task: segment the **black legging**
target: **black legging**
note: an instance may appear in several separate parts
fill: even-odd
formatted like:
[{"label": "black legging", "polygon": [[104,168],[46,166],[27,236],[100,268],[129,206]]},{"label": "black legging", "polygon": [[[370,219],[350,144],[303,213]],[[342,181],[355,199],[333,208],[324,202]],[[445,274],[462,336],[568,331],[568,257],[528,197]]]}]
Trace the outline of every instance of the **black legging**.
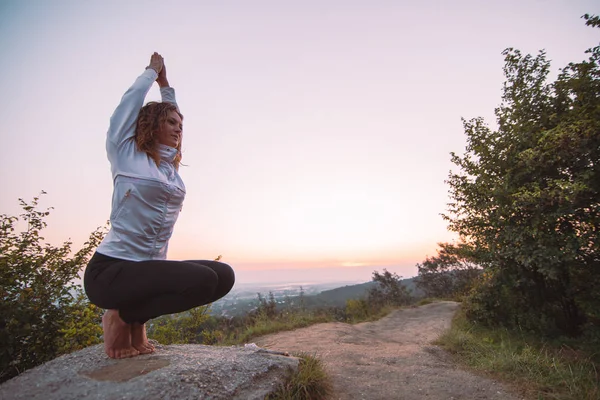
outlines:
[{"label": "black legging", "polygon": [[151,319],[162,315],[181,312],[216,301],[226,295],[232,288],[236,278],[230,265],[216,261],[195,260],[191,261],[170,261],[164,260],[130,261],[110,257],[96,252],[89,262],[84,275],[84,287],[89,300],[98,307],[119,310],[120,317],[127,323],[137,322],[142,324]]}]

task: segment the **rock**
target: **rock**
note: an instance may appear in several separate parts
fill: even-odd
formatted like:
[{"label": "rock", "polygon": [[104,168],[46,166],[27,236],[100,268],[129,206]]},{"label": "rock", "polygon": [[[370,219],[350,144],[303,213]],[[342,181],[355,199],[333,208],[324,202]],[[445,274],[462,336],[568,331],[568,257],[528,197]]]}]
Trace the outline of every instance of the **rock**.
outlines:
[{"label": "rock", "polygon": [[0,399],[33,399],[56,400],[83,399],[112,400],[165,399],[264,399],[265,395],[274,391],[282,381],[289,367],[298,369],[299,358],[271,353],[256,346],[236,347],[219,347],[200,345],[177,345],[163,346],[153,341],[157,351],[153,354],[118,360],[109,359],[104,353],[102,345],[93,346],[58,358],[23,373],[0,386]]}]

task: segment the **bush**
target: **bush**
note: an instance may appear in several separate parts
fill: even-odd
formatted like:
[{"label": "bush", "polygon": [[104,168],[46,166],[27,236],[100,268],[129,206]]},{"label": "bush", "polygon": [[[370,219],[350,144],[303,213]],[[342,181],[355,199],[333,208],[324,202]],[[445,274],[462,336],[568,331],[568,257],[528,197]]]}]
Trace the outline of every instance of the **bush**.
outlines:
[{"label": "bush", "polygon": [[351,299],[346,301],[346,314],[347,318],[350,322],[366,320],[369,315],[369,306],[366,300],[362,299]]},{"label": "bush", "polygon": [[[209,312],[209,306],[200,306],[185,312],[172,315],[165,315],[153,320],[147,324],[147,333],[148,337],[166,345],[173,344],[197,343],[214,344],[215,336],[211,336],[209,333],[205,333],[206,326],[211,318]],[[210,343],[206,343],[205,339]]]},{"label": "bush", "polygon": [[412,303],[413,299],[410,292],[406,286],[402,284],[402,278],[395,273],[390,273],[385,268],[381,274],[377,271],[373,271],[373,281],[379,284],[378,285],[370,289],[368,295],[368,301],[374,308],[382,308],[387,305],[396,306],[404,306]]},{"label": "bush", "polygon": [[103,333],[101,322],[103,310],[88,301],[87,297],[79,288],[77,295],[73,304],[68,307],[67,312],[67,318],[63,328],[59,329],[62,336],[60,353],[68,353],[79,350],[92,345],[102,343],[101,337]]},{"label": "bush", "polygon": [[476,255],[472,254],[469,247],[463,243],[456,244],[444,243],[439,243],[440,248],[436,257],[427,257],[425,261],[421,264],[417,264],[418,270],[418,277],[414,279],[416,286],[425,293],[427,297],[454,299],[461,300],[471,290],[482,271],[482,267],[478,265]]},{"label": "bush", "polygon": [[[30,368],[34,367],[67,352],[99,342],[101,332],[99,328],[100,310],[87,302],[80,288],[73,282],[103,237],[105,229],[97,228],[80,250],[71,256],[71,242],[64,242],[59,248],[43,242],[42,231],[47,225],[44,220],[49,214],[49,210],[41,211],[37,209],[39,197],[35,197],[30,205],[19,198],[24,213],[19,217],[0,214],[0,382],[7,380]],[[26,222],[26,230],[16,233],[18,221]]]}]

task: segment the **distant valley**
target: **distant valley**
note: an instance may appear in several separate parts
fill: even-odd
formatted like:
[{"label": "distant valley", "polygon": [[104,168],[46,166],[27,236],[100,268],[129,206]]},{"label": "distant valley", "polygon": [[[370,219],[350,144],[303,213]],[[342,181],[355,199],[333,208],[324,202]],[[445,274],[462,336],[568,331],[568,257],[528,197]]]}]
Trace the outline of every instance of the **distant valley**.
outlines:
[{"label": "distant valley", "polygon": [[[258,283],[237,285],[227,296],[212,304],[211,313],[216,316],[227,316],[231,317],[243,315],[258,307],[258,293],[268,300],[271,292],[278,306],[282,308],[287,307],[300,307],[302,303],[305,308],[310,309],[333,307],[344,307],[347,300],[365,298],[369,290],[377,283],[370,281],[365,283],[345,282],[315,283],[289,283],[275,284],[269,283],[262,284]],[[420,295],[414,284],[414,278],[401,280],[415,295]]]}]

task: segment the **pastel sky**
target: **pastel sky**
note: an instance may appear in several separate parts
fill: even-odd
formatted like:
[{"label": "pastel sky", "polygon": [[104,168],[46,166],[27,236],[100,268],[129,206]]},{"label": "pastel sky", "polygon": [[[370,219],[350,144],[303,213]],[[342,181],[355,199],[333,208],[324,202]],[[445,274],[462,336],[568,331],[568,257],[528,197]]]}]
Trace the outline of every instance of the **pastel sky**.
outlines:
[{"label": "pastel sky", "polygon": [[[109,118],[125,90],[145,68],[153,51],[162,53],[184,117],[183,164],[180,172],[187,186],[187,198],[171,241],[169,259],[213,258],[220,254],[248,281],[256,270],[308,269],[309,278],[334,268],[338,276],[368,281],[372,270],[384,266],[406,277],[416,275],[416,263],[436,253],[436,243],[453,239],[441,217],[449,200],[445,180],[451,167],[449,152],[462,152],[466,142],[460,119],[481,116],[494,123],[493,110],[501,100],[503,49],[514,46],[529,54],[545,48],[555,73],[569,62],[584,59],[584,50],[598,44],[598,30],[584,26],[583,13],[600,14],[600,2],[589,0],[332,1],[132,1],[0,0],[0,85],[5,93],[0,99],[0,184],[0,213],[19,214],[18,198],[30,199],[44,189],[41,206],[53,208],[45,238],[56,245],[70,238],[77,249],[96,227],[104,224],[110,213],[112,182],[104,145]],[[146,100],[159,100],[159,90],[154,86]]]}]

